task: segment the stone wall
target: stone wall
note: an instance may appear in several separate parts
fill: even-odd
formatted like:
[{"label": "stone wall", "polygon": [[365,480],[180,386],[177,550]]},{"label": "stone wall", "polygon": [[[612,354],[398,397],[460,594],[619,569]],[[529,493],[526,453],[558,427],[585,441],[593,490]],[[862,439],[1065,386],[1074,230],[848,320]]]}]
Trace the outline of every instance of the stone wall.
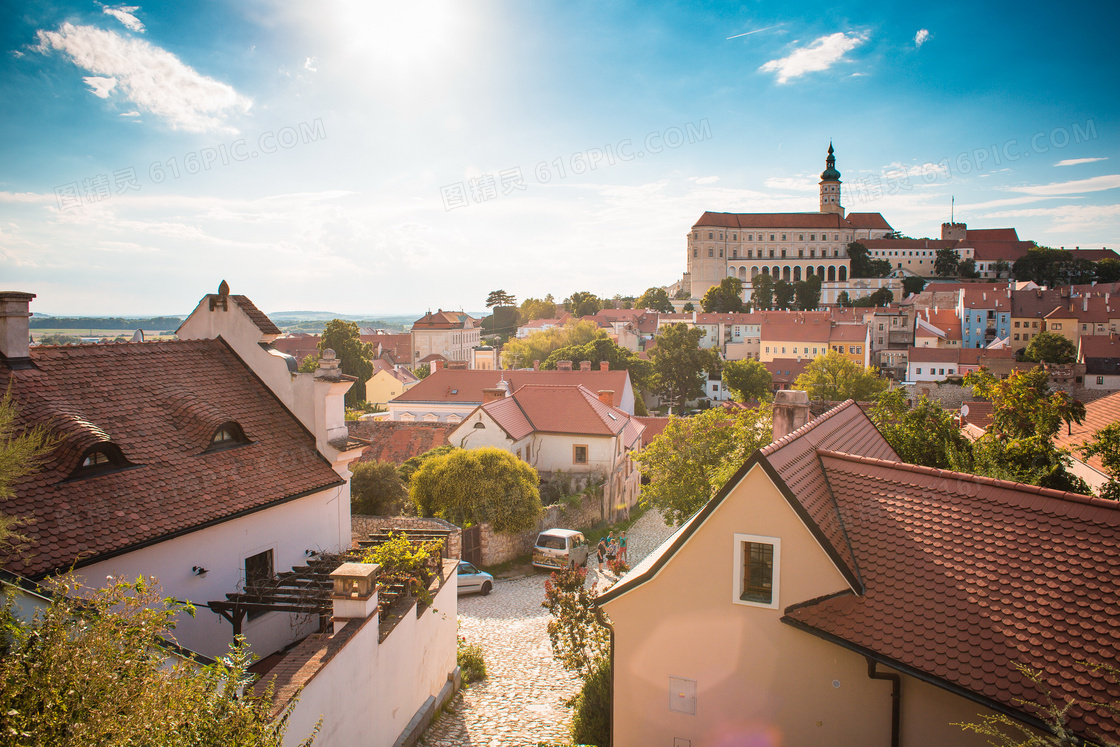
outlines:
[{"label": "stone wall", "polygon": [[400,516],[393,517],[379,516],[351,515],[352,535],[355,542],[366,537],[380,529],[408,529],[413,528],[419,530],[453,530],[448,539],[447,558],[462,558],[462,529],[442,519]]},{"label": "stone wall", "polygon": [[553,528],[586,529],[599,524],[603,519],[603,496],[601,487],[589,496],[583,496],[577,501],[564,501],[551,506],[545,507],[535,527],[522,533],[513,534],[499,533],[492,530],[489,524],[482,524],[480,532],[481,542],[481,564],[485,566],[497,565],[514,559],[531,552],[540,531]]}]

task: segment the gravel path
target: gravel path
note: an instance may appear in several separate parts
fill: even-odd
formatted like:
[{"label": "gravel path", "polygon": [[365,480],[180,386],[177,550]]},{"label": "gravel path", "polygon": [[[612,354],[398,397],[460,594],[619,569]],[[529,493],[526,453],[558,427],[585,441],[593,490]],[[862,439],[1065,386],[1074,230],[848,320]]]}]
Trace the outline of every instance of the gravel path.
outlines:
[{"label": "gravel path", "polygon": [[[483,746],[506,747],[533,745],[540,741],[568,741],[571,712],[563,703],[578,693],[580,680],[560,667],[553,659],[546,626],[550,616],[543,607],[545,572],[530,577],[498,581],[488,597],[474,595],[459,597],[460,632],[469,642],[482,644],[488,675],[486,679],[463,689],[451,702],[443,716],[426,731],[419,744],[429,747]],[[630,565],[635,565],[672,533],[655,510],[646,512],[629,531]],[[592,559],[589,580],[597,579]],[[605,574],[599,586],[614,580]]]}]

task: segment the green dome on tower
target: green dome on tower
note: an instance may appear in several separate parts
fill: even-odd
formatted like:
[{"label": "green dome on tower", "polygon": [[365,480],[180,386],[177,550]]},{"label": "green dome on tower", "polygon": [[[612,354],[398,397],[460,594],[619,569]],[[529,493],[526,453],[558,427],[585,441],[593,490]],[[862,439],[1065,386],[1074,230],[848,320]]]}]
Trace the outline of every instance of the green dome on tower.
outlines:
[{"label": "green dome on tower", "polygon": [[840,181],[841,173],[835,167],[835,160],[833,146],[831,142],[830,143],[826,160],[826,168],[821,174],[821,181]]}]

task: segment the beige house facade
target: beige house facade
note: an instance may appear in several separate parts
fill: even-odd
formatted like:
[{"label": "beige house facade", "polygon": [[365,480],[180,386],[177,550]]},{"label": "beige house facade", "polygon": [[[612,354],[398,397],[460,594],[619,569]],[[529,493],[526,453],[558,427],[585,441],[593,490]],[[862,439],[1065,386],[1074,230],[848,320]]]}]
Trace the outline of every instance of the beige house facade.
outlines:
[{"label": "beige house facade", "polygon": [[[1120,633],[1081,619],[1078,608],[1098,593],[1112,595],[1120,585],[1120,572],[1097,561],[1083,571],[1075,535],[1108,545],[1117,537],[1120,509],[1096,499],[904,464],[852,401],[807,424],[809,401],[790,403],[802,393],[778,392],[775,432],[793,432],[754,454],[713,499],[652,554],[597,599],[613,632],[613,743],[619,747],[734,744],[864,746],[896,744],[936,747],[987,743],[955,726],[1000,711],[1034,728],[1041,724],[1023,704],[1040,698],[1011,662],[1044,669],[1044,684],[1057,697],[1113,702],[1119,687],[1076,663],[1113,663],[1120,652]],[[1114,739],[1120,728],[1116,714],[1082,704],[1070,709],[1070,726],[1078,735],[1096,731]],[[1068,557],[1072,565],[1057,583],[1051,568]],[[1043,658],[1060,651],[1058,665]]]}]

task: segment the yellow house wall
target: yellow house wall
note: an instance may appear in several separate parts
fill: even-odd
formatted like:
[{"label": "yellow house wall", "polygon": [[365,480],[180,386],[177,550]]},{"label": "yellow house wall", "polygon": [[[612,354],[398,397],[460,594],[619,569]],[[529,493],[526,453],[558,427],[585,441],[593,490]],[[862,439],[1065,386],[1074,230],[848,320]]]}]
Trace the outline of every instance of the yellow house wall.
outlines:
[{"label": "yellow house wall", "polygon": [[[675,738],[689,739],[692,745],[819,745],[860,747],[890,744],[891,683],[868,678],[865,658],[780,622],[786,606],[849,588],[845,580],[759,466],[755,467],[654,579],[603,606],[614,623],[614,744],[618,747],[673,747]],[[968,719],[978,710],[969,702],[904,677],[904,745],[979,745],[948,723]],[[780,537],[778,605],[774,610],[733,603],[735,533]],[[697,703],[695,716],[669,710],[671,676],[696,681]]]},{"label": "yellow house wall", "polygon": [[817,356],[826,354],[830,344],[826,341],[782,340],[773,340],[761,339],[760,346],[759,361],[764,362],[770,362],[776,359],[799,358],[813,358]]},{"label": "yellow house wall", "polygon": [[385,404],[405,391],[405,385],[385,371],[380,371],[365,382],[365,400],[372,404]]}]

